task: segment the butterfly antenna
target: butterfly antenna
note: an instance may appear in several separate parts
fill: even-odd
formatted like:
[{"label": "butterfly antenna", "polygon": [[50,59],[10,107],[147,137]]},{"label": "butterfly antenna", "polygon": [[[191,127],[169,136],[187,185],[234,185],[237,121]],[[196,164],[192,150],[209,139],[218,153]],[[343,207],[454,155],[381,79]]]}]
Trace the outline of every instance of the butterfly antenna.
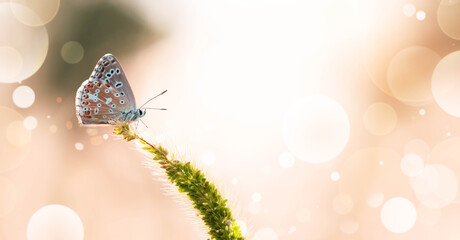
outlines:
[{"label": "butterfly antenna", "polygon": [[157,95],[150,99],[139,107],[139,110],[141,108],[149,102],[158,97],[167,92],[167,90],[166,90],[161,93]]},{"label": "butterfly antenna", "polygon": [[161,110],[168,110],[165,108],[142,108],[144,109],[148,109]]}]

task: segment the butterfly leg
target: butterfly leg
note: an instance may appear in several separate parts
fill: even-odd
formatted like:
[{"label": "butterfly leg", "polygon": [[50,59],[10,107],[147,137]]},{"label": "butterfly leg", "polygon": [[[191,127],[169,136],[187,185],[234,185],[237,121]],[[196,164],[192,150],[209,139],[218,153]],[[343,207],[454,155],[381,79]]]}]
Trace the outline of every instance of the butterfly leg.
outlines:
[{"label": "butterfly leg", "polygon": [[146,122],[144,122],[140,119],[139,119],[144,125],[147,129],[149,127],[144,123]]}]

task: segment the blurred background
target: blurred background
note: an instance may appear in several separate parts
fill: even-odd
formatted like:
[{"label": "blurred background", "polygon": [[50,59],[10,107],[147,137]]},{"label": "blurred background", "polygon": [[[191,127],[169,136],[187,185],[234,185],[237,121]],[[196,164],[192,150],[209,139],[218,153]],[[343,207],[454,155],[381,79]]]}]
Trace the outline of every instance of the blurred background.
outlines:
[{"label": "blurred background", "polygon": [[44,0],[38,1],[12,0],[0,2],[0,239],[13,240],[76,239],[207,239],[205,230],[194,213],[165,193],[164,186],[144,165],[146,156],[127,143],[112,135],[113,127],[80,127],[75,116],[75,94],[81,83],[88,78],[98,59],[106,53],[115,54],[123,66],[139,105],[165,89],[169,92],[147,105],[151,107],[166,107],[168,111],[148,110],[144,120],[148,128],[140,124],[140,130],[147,139],[163,144],[171,151],[196,164],[216,183],[228,199],[247,239],[265,240],[288,239],[460,239],[460,195],[458,191],[460,166],[460,0],[331,0],[327,1],[261,0],[129,0]]}]

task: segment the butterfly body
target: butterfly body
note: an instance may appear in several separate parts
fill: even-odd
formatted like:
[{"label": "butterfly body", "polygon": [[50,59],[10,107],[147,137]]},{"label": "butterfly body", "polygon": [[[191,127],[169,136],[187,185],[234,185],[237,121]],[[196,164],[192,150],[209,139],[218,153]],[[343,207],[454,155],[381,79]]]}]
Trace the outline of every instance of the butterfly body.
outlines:
[{"label": "butterfly body", "polygon": [[134,96],[130,86],[118,60],[111,54],[105,54],[98,62],[89,79],[83,82],[77,92],[76,99],[76,114],[80,124],[118,124],[122,122],[129,122],[136,121],[145,115],[145,111],[137,108]]}]

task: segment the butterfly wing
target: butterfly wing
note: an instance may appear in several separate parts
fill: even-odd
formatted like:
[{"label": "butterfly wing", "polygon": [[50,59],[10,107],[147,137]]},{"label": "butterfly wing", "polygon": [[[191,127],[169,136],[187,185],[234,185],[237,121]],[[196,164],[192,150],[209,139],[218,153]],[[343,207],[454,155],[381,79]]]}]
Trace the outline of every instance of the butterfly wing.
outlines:
[{"label": "butterfly wing", "polygon": [[103,84],[98,81],[94,81],[86,80],[80,87],[77,92],[76,103],[76,112],[80,124],[115,124],[121,121],[125,121],[124,116],[133,109],[129,106],[129,100],[124,96],[115,88],[114,88],[109,84]]},{"label": "butterfly wing", "polygon": [[103,56],[98,62],[93,71],[90,77],[90,81],[100,81],[109,84],[115,88],[124,96],[129,100],[129,104],[133,109],[137,109],[136,104],[135,98],[129,83],[126,77],[121,65],[114,55],[108,53]]},{"label": "butterfly wing", "polygon": [[112,54],[105,54],[98,62],[89,79],[83,82],[77,92],[76,101],[76,113],[79,120],[80,124],[114,124],[125,120],[126,114],[136,110],[136,105],[133,93],[121,67],[117,59]]}]

